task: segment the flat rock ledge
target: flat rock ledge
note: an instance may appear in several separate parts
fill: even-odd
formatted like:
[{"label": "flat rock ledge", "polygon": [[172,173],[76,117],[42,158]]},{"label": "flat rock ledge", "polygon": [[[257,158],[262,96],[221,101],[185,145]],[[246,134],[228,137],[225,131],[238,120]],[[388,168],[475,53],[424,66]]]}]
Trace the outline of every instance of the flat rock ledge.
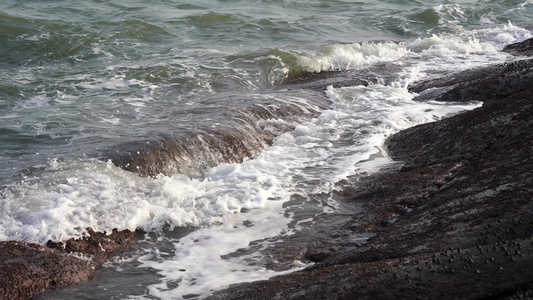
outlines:
[{"label": "flat rock ledge", "polygon": [[36,296],[48,290],[60,288],[90,279],[94,271],[100,267],[105,260],[130,248],[142,234],[141,232],[121,231],[115,231],[110,234],[95,232],[88,228],[88,236],[80,239],[71,239],[65,242],[56,243],[49,241],[46,246],[16,241],[6,241],[0,242],[0,299],[28,299]]},{"label": "flat rock ledge", "polygon": [[[265,252],[265,266],[282,269],[293,261],[314,262],[312,266],[301,271],[275,277],[269,280],[237,285],[216,293],[211,299],[533,299],[533,65],[530,59],[516,57],[508,63],[464,72],[447,77],[414,84],[410,88],[418,93],[421,101],[429,98],[443,101],[484,101],[482,107],[436,122],[417,126],[392,136],[387,143],[389,155],[395,160],[403,162],[402,168],[369,176],[354,182],[346,182],[342,191],[335,196],[343,208],[337,213],[319,216],[300,231],[276,244],[276,248]],[[514,55],[532,55],[533,39],[504,49]],[[362,237],[368,237],[367,243],[361,243]]]}]

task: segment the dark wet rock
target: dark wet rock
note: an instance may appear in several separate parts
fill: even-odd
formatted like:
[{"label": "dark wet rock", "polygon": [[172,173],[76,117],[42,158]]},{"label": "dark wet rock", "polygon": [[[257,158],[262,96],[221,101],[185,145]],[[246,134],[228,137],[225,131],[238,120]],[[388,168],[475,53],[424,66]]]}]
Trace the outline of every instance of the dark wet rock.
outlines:
[{"label": "dark wet rock", "polygon": [[503,51],[514,55],[533,56],[533,39],[528,39],[528,40],[521,42],[513,44],[508,45],[503,48]]},{"label": "dark wet rock", "polygon": [[130,248],[140,236],[141,232],[121,231],[116,231],[109,235],[88,230],[88,236],[81,239],[72,239],[62,243],[48,242],[47,246],[15,241],[6,241],[0,242],[0,299],[28,299],[36,296],[48,290],[60,288],[90,279],[93,273],[105,260]]},{"label": "dark wet rock", "polygon": [[97,266],[96,262],[67,254],[47,247],[19,242],[9,241],[11,242],[0,242],[0,249],[2,256],[0,263],[0,298],[5,299],[27,299],[37,295],[49,289],[64,287],[74,283],[84,281],[90,278],[91,274]]},{"label": "dark wet rock", "polygon": [[414,99],[420,101],[432,100],[443,101],[481,101],[485,102],[503,98],[520,91],[530,88],[533,80],[533,59],[527,59],[466,71],[441,78],[436,78],[416,83],[410,86],[409,90],[420,95]]},{"label": "dark wet rock", "polygon": [[377,78],[366,74],[362,76],[361,72],[349,71],[327,71],[329,72],[308,73],[296,78],[292,78],[285,81],[283,87],[286,88],[311,89],[319,91],[324,91],[328,86],[332,86],[336,88],[354,86],[360,85],[365,86],[376,83],[377,82]]},{"label": "dark wet rock", "polygon": [[[365,177],[356,182],[346,182],[342,191],[333,196],[341,203],[343,212],[319,216],[299,233],[284,238],[277,246],[279,250],[269,250],[270,260],[280,267],[292,260],[317,262],[302,271],[275,277],[269,280],[239,285],[215,294],[212,299],[479,299],[515,299],[530,294],[533,287],[533,181],[533,93],[531,59],[461,73],[448,77],[415,84],[412,88],[425,97],[448,101],[482,100],[482,107],[441,121],[417,126],[399,133],[389,139],[387,146],[392,159],[403,162],[402,168]],[[356,244],[365,233],[369,239],[365,244]]]},{"label": "dark wet rock", "polygon": [[119,231],[115,230],[109,235],[105,233],[93,231],[91,228],[87,228],[88,235],[80,239],[70,239],[64,242],[56,242],[48,241],[47,245],[49,248],[56,249],[69,253],[81,253],[90,256],[98,262],[102,263],[109,258],[130,248],[143,234],[142,232],[138,230],[134,232],[127,230]]},{"label": "dark wet rock", "polygon": [[381,63],[359,69],[353,70],[331,71],[324,71],[316,73],[310,72],[303,73],[301,76],[290,78],[284,81],[281,87],[285,89],[309,89],[321,92],[327,89],[328,85],[337,88],[355,86],[366,86],[377,83],[387,84],[396,79],[394,74],[397,74],[398,70],[404,66],[388,63]]},{"label": "dark wet rock", "polygon": [[388,145],[390,151],[409,164],[425,165],[453,161],[459,164],[464,160],[471,160],[481,155],[494,157],[500,160],[527,160],[530,150],[533,145],[532,132],[523,129],[532,125],[532,93],[530,88],[497,101],[489,101],[484,103],[483,107],[428,126],[419,126],[407,131],[401,132],[391,138]]},{"label": "dark wet rock", "polygon": [[[441,101],[464,101],[479,100],[485,102],[500,99],[523,90],[530,88],[533,81],[533,59],[524,59],[486,67],[482,67],[471,70],[467,70],[456,74],[451,74],[447,76],[434,78],[415,83],[409,87],[409,91],[421,94],[415,100],[423,101],[431,99]],[[533,38],[523,42],[506,46],[503,51],[518,55],[533,55]]]}]

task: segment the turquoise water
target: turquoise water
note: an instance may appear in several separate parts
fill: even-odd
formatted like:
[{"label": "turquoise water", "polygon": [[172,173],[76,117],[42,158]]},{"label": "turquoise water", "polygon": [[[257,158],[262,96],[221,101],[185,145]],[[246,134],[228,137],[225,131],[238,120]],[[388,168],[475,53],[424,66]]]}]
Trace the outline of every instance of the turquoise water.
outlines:
[{"label": "turquoise water", "polygon": [[[533,1],[154,1],[4,1],[0,5],[0,184],[1,240],[19,239],[38,243],[82,236],[87,226],[100,230],[141,228],[158,236],[149,238],[127,259],[112,262],[94,283],[74,288],[52,298],[126,298],[175,299],[189,294],[203,297],[232,283],[267,278],[278,273],[261,268],[259,253],[228,262],[223,257],[256,242],[268,248],[268,239],[297,230],[297,207],[313,206],[326,213],[336,208],[335,201],[315,202],[312,195],[330,192],[340,180],[373,172],[381,162],[366,167],[360,163],[379,152],[385,138],[401,129],[482,105],[474,99],[469,104],[414,103],[406,85],[416,80],[510,59],[498,51],[506,44],[531,38]],[[313,74],[333,74],[332,70],[367,80],[368,87],[300,89],[302,83]],[[115,166],[134,171],[150,167],[153,172],[143,177]],[[172,230],[191,227],[199,230],[178,235]],[[158,155],[165,158],[160,165],[149,160]],[[150,153],[149,159],[134,156]],[[308,200],[295,201],[296,196]]]}]

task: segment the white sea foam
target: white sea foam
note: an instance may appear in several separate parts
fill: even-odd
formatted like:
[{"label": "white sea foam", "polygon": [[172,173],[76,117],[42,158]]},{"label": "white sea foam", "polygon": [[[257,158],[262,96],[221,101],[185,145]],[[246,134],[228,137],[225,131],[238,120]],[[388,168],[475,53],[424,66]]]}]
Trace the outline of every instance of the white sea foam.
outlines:
[{"label": "white sea foam", "polygon": [[467,17],[466,17],[462,7],[458,4],[441,4],[433,8],[438,15],[440,16],[439,20],[439,24],[444,25],[442,24],[449,25],[458,25],[462,23],[467,21]]},{"label": "white sea foam", "polygon": [[228,213],[238,212],[243,208],[250,209],[263,207],[269,197],[280,197],[277,180],[272,175],[262,174],[260,168],[266,164],[255,166],[244,164],[223,165],[213,170],[205,180],[199,181],[179,175],[168,177],[163,176],[157,179],[143,178],[113,166],[111,162],[87,161],[61,162],[54,161],[37,177],[27,178],[4,192],[1,211],[6,213],[0,235],[1,239],[17,239],[43,243],[49,239],[61,240],[82,235],[84,228],[89,227],[99,231],[109,231],[114,228],[133,230],[138,227],[148,231],[159,230],[166,224],[173,226],[208,226],[223,222]]},{"label": "white sea foam", "polygon": [[387,62],[400,59],[406,55],[408,51],[404,46],[390,42],[385,43],[359,43],[348,45],[337,44],[328,46],[321,49],[318,53],[302,54],[297,56],[298,62],[307,72],[317,72],[335,70],[345,70],[358,68],[382,62]]},{"label": "white sea foam", "polygon": [[[347,70],[361,68],[379,63],[400,61],[404,63],[416,58],[435,59],[430,62],[436,67],[449,67],[455,70],[459,67],[466,69],[476,65],[490,63],[493,59],[487,59],[486,54],[492,57],[497,56],[500,60],[507,55],[499,51],[506,45],[533,37],[530,30],[512,25],[509,21],[507,26],[460,32],[453,34],[432,35],[428,37],[418,38],[412,41],[396,43],[390,42],[374,43],[335,44],[324,47],[317,52],[301,53],[297,55],[297,63],[308,72],[318,72],[336,70]],[[463,60],[466,64],[453,64],[452,60]],[[460,15],[458,8],[451,9]],[[473,61],[464,61],[467,57]],[[482,55],[478,59],[474,55]]]},{"label": "white sea foam", "polygon": [[[201,299],[214,291],[236,283],[254,281],[264,279],[287,272],[277,272],[266,269],[256,262],[263,258],[258,251],[264,249],[270,245],[268,238],[281,234],[285,231],[290,220],[283,215],[282,201],[271,201],[262,209],[260,214],[251,213],[231,215],[224,224],[213,227],[200,229],[173,243],[175,248],[172,259],[157,259],[157,253],[147,252],[138,259],[144,267],[155,269],[162,278],[161,282],[148,287],[148,295],[162,299],[180,299],[188,295],[201,295]],[[238,250],[246,249],[255,240],[255,250],[250,253],[239,254]],[[140,299],[145,297],[131,297],[131,299]],[[300,268],[304,265],[296,263]],[[169,288],[173,286],[179,288]]]}]

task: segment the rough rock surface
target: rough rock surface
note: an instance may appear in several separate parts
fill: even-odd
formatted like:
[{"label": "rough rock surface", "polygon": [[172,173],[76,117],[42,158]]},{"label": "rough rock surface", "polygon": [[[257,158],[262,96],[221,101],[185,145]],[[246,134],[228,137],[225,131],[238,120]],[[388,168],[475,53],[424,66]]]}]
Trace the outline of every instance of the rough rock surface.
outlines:
[{"label": "rough rock surface", "polygon": [[62,243],[48,242],[47,246],[15,241],[8,241],[0,242],[0,299],[27,299],[35,296],[47,290],[65,287],[71,284],[88,280],[92,274],[106,259],[127,249],[139,238],[140,232],[132,232],[127,230],[119,232],[115,231],[110,235],[94,232],[89,228],[87,237],[80,239],[72,239]]},{"label": "rough rock surface", "polygon": [[[314,261],[315,265],[301,271],[257,282],[235,286],[215,294],[213,299],[402,299],[512,299],[533,298],[533,67],[530,59],[456,74],[451,77],[422,82],[410,87],[421,94],[419,99],[436,98],[447,101],[482,100],[483,107],[437,122],[418,126],[401,132],[390,138],[387,145],[391,157],[405,163],[400,170],[369,176],[347,186],[338,196],[342,201],[344,215],[322,215],[307,227],[278,245],[279,252],[271,251],[278,266],[288,265],[291,260]],[[366,235],[369,239],[363,246],[357,242]]]},{"label": "rough rock surface", "polygon": [[533,39],[529,39],[522,42],[517,43],[508,45],[503,48],[503,51],[514,55],[529,56],[533,56]]}]

